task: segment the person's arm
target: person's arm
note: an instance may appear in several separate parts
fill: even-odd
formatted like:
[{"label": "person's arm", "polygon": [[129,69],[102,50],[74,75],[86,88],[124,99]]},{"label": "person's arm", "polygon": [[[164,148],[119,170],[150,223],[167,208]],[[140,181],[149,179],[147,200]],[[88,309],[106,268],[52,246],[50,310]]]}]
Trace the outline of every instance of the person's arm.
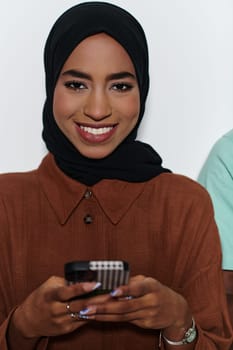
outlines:
[{"label": "person's arm", "polygon": [[36,349],[41,350],[45,350],[47,347],[47,339],[35,339],[35,338],[30,340],[23,337],[22,334],[15,329],[11,320],[14,310],[12,310],[12,311],[5,320],[1,323],[0,328],[0,349],[3,350],[18,350],[19,348],[25,350],[32,350]]},{"label": "person's arm", "polygon": [[[195,350],[229,349],[229,347],[232,342],[232,332],[227,307],[221,266],[222,262],[222,254],[218,231],[215,221],[212,203],[206,191],[202,191],[201,195],[197,197],[192,206],[191,210],[187,208],[188,212],[186,226],[184,232],[190,240],[190,246],[187,245],[187,252],[183,251],[184,265],[188,264],[184,272],[183,282],[180,286],[179,292],[186,300],[190,308],[197,327],[197,337],[195,346]],[[163,349],[168,349],[168,345],[163,340]],[[188,345],[184,345],[183,349],[187,348]],[[183,260],[182,256],[177,259]]]},{"label": "person's arm", "polygon": [[[32,292],[8,317],[2,324],[0,330],[0,336],[2,334],[2,342],[5,346],[0,350],[16,350],[20,347],[25,350],[46,350],[49,337],[54,337],[70,333],[87,323],[80,319],[78,323],[75,318],[71,317],[71,312],[67,308],[70,299],[90,292],[99,286],[99,283],[91,282],[79,283],[68,286],[63,278],[53,276]],[[78,299],[72,307],[75,313],[83,308],[85,303],[85,299]]]},{"label": "person's arm", "polygon": [[[46,350],[49,337],[68,333],[83,325],[86,322],[74,322],[67,311],[66,306],[68,300],[73,297],[90,291],[93,287],[93,283],[85,286],[80,285],[74,286],[67,286],[64,278],[56,277],[51,277],[24,299],[20,301],[20,292],[17,288],[15,269],[17,268],[13,262],[14,251],[11,239],[10,228],[8,224],[8,216],[4,200],[0,198],[0,249],[1,253],[0,276],[0,350],[17,350],[20,348],[24,350]],[[24,275],[20,276],[24,281]]]},{"label": "person's arm", "polygon": [[[227,306],[224,287],[222,269],[222,253],[218,230],[214,218],[214,214],[212,202],[208,194],[204,191],[202,196],[197,200],[190,213],[190,220],[186,230],[194,231],[194,237],[193,246],[190,252],[191,256],[189,260],[193,263],[187,267],[187,278],[181,292],[187,301],[191,309],[197,325],[198,336],[195,350],[210,349],[228,349],[232,341],[232,331]],[[192,264],[195,268],[192,271]],[[188,275],[190,269],[190,278]]]},{"label": "person's arm", "polygon": [[13,318],[14,310],[10,315],[8,324],[7,325],[6,337],[7,349],[10,350],[16,350],[20,349],[27,350],[46,350],[48,342],[49,337],[36,337],[30,338],[24,337],[20,331],[16,328],[14,323],[12,320],[12,316]]},{"label": "person's arm", "polygon": [[[16,307],[13,302],[14,298],[14,272],[13,274],[14,266],[10,263],[9,256],[14,253],[10,251],[10,244],[8,243],[6,238],[9,237],[8,228],[7,216],[6,211],[3,200],[0,200],[0,225],[1,229],[0,236],[0,249],[1,253],[0,276],[0,350],[18,350],[19,348],[25,350],[31,350],[36,349],[45,350],[47,342],[45,339],[41,343],[39,338],[35,338],[30,340],[24,338],[20,332],[15,328],[13,323],[12,318],[15,311]],[[36,346],[40,343],[40,347]]]}]

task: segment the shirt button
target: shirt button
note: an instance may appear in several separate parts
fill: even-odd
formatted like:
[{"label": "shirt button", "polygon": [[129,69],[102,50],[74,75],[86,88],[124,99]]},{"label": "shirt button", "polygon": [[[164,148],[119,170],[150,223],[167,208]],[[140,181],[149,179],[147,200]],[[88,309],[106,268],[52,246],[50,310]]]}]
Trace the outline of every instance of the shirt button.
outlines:
[{"label": "shirt button", "polygon": [[85,200],[86,199],[88,199],[92,196],[92,192],[89,190],[87,190],[84,195]]},{"label": "shirt button", "polygon": [[91,224],[93,221],[93,217],[91,215],[87,214],[84,218],[84,223],[87,224]]}]

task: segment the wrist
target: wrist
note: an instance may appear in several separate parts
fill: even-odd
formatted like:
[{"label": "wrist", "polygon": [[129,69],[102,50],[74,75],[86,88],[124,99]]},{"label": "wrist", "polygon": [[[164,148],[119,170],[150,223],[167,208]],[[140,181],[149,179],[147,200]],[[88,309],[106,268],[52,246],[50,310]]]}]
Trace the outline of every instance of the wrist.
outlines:
[{"label": "wrist", "polygon": [[185,333],[192,325],[192,314],[187,302],[182,295],[178,295],[178,298],[176,303],[177,307],[176,306],[176,311],[173,317],[173,322],[167,327],[163,329],[163,335],[167,338],[176,341],[178,341],[183,338],[183,337]]},{"label": "wrist", "polygon": [[167,333],[165,336],[165,331],[161,330],[160,335],[160,345],[162,340],[162,339],[168,344],[174,346],[180,346],[186,344],[190,344],[194,342],[197,336],[197,332],[195,322],[193,317],[190,326],[185,328],[183,327],[179,329],[178,328],[175,335],[175,333],[171,333],[174,335],[168,337]]},{"label": "wrist", "polygon": [[[7,349],[8,348],[12,350],[19,350],[17,349],[29,350],[36,349],[37,345],[40,340],[39,338],[31,338],[25,337],[21,329],[15,324],[14,315],[16,310],[15,310],[9,322],[6,334]],[[47,338],[43,341],[47,342]]]},{"label": "wrist", "polygon": [[178,341],[183,338],[184,335],[188,329],[192,326],[192,322],[193,320],[191,314],[190,317],[183,323],[178,325],[174,325],[166,328],[162,330],[162,332],[163,336],[169,339],[176,341]]},{"label": "wrist", "polygon": [[17,330],[18,335],[19,334],[21,334],[22,337],[26,339],[30,339],[37,338],[37,336],[32,333],[31,328],[32,323],[29,321],[21,308],[21,306],[19,306],[15,311],[12,317],[12,319],[11,321],[15,330]]}]

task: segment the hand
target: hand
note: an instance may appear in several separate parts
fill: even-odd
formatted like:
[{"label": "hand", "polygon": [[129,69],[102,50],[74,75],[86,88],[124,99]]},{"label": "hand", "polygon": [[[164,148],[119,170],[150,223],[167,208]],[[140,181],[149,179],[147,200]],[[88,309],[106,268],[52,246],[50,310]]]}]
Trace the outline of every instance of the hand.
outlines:
[{"label": "hand", "polygon": [[[137,276],[130,279],[130,281],[128,285],[120,287],[112,293],[112,298],[103,303],[89,304],[86,309],[85,316],[96,321],[111,322],[129,322],[142,328],[155,329],[164,329],[164,333],[166,337],[176,341],[176,337],[183,337],[185,330],[191,326],[192,322],[192,316],[186,301],[181,295],[152,278],[141,276]],[[127,298],[127,296],[132,296],[132,299]]]},{"label": "hand", "polygon": [[[109,296],[95,297],[88,299],[78,299],[73,301],[69,301],[70,299],[90,292],[97,286],[95,282],[89,283],[78,283],[67,287],[65,279],[58,277],[51,277],[37,289],[33,291],[15,311],[12,320],[15,326],[21,333],[24,337],[29,338],[45,336],[55,336],[71,332],[84,325],[87,321],[72,316],[76,316],[80,310],[85,309],[86,303],[91,302],[102,302],[110,298]],[[70,307],[70,309],[67,309],[67,302]]]}]

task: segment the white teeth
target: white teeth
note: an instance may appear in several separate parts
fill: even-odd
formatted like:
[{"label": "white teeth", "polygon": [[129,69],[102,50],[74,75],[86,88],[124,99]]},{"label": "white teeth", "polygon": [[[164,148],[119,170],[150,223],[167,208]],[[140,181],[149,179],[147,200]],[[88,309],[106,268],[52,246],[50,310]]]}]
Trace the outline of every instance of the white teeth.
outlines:
[{"label": "white teeth", "polygon": [[110,132],[113,128],[114,127],[109,127],[97,128],[87,127],[80,125],[80,128],[84,131],[90,133],[94,135],[100,135]]}]

